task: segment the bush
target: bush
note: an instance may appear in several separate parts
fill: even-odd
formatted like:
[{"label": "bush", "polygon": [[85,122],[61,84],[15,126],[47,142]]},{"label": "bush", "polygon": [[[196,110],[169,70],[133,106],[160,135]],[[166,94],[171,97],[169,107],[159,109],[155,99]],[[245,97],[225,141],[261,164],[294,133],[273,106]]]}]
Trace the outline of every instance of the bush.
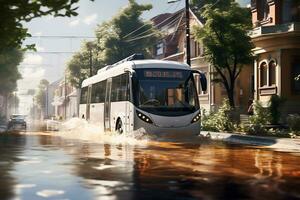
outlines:
[{"label": "bush", "polygon": [[292,115],[289,115],[287,118],[287,120],[288,126],[290,130],[293,134],[300,135],[300,115],[296,114]]},{"label": "bush", "polygon": [[233,131],[234,129],[234,124],[231,119],[230,115],[232,111],[232,110],[229,104],[229,100],[227,99],[225,99],[217,112],[211,113],[208,115],[205,114],[205,112],[203,113],[201,122],[202,124],[202,130],[211,131]]},{"label": "bush", "polygon": [[251,124],[243,126],[245,132],[246,132],[253,135],[265,135],[269,133],[265,127],[265,125],[269,123],[271,119],[271,116],[269,108],[267,108],[263,107],[261,103],[259,101],[255,101],[254,106],[254,115],[250,116],[249,119],[249,123]]},{"label": "bush", "polygon": [[272,95],[270,100],[269,103],[270,120],[270,123],[273,124],[278,124],[280,119],[281,114],[280,109],[280,108],[284,101],[285,100],[277,95]]}]

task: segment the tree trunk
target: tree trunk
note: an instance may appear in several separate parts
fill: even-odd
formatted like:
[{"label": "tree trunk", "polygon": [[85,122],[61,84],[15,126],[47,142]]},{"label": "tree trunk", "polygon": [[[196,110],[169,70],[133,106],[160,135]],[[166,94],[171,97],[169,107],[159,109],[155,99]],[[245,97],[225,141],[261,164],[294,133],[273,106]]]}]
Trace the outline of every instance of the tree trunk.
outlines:
[{"label": "tree trunk", "polygon": [[235,109],[235,105],[234,92],[234,88],[230,88],[227,90],[227,94],[229,101],[229,103],[232,109]]}]

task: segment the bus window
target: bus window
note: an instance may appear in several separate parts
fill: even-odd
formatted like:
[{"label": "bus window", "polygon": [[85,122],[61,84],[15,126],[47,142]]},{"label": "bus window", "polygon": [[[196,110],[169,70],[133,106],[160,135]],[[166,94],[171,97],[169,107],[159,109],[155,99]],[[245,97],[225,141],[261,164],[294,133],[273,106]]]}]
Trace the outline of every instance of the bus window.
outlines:
[{"label": "bus window", "polygon": [[105,100],[105,93],[106,85],[106,81],[101,81],[103,82],[100,82],[93,84],[92,89],[91,103],[103,103]]},{"label": "bus window", "polygon": [[112,82],[111,97],[111,101],[114,102],[120,101],[124,101],[128,100],[129,94],[129,86],[128,77],[128,73],[126,73],[112,78]]},{"label": "bus window", "polygon": [[120,85],[118,89],[119,89],[118,95],[118,99],[116,100],[121,101],[126,101],[128,100],[128,96],[127,98],[129,92],[128,81],[128,74],[122,74],[120,77]]},{"label": "bus window", "polygon": [[88,88],[89,87],[85,87],[81,89],[81,93],[80,104],[86,104],[87,102]]},{"label": "bus window", "polygon": [[111,102],[116,102],[118,98],[119,89],[120,83],[120,76],[115,76],[117,77],[113,77],[112,80],[111,96]]}]

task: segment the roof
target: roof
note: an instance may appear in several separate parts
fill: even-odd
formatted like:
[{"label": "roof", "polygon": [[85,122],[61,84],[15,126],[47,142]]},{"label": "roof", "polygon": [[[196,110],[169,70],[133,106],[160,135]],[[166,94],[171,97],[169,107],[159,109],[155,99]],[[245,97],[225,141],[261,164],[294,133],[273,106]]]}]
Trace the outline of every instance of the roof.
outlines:
[{"label": "roof", "polygon": [[177,69],[190,70],[190,66],[184,63],[181,63],[173,61],[169,61],[157,60],[148,59],[144,60],[139,60],[127,61],[112,67],[106,67],[106,71],[105,69],[99,70],[97,74],[89,78],[84,80],[82,84],[82,88],[87,86],[107,79],[107,78],[117,76],[124,73],[125,70],[135,69],[150,68],[159,68],[163,67],[165,69]]}]

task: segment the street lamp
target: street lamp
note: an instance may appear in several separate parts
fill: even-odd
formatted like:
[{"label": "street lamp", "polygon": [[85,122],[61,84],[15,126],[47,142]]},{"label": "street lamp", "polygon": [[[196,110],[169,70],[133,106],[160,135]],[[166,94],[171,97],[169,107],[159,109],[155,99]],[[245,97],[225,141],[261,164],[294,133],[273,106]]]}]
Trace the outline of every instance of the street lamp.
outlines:
[{"label": "street lamp", "polygon": [[[186,32],[186,63],[189,65],[191,65],[190,52],[190,21],[189,23],[190,15],[189,11],[190,7],[189,4],[189,0],[185,0],[185,16],[186,30],[185,28]],[[181,0],[168,0],[168,3],[174,3],[179,1]]]}]

